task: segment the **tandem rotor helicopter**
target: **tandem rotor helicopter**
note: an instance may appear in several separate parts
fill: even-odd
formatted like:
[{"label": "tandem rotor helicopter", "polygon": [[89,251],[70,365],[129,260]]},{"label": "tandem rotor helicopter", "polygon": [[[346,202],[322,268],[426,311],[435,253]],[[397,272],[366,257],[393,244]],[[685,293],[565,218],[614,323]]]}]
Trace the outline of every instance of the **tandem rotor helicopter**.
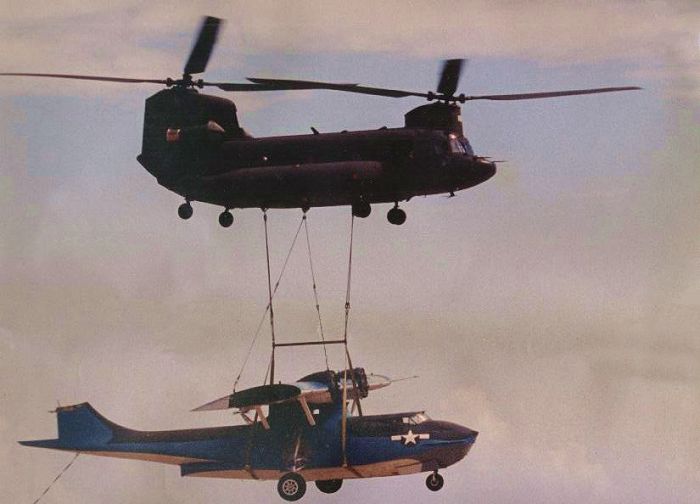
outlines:
[{"label": "tandem rotor helicopter", "polygon": [[[406,214],[398,204],[420,195],[449,194],[478,185],[496,173],[496,163],[485,157],[476,155],[463,132],[459,104],[474,100],[523,100],[641,89],[635,86],[613,87],[545,92],[472,96],[456,93],[464,60],[456,59],[444,61],[436,91],[416,92],[363,86],[352,83],[334,83],[298,80],[250,78],[248,83],[207,82],[193,77],[204,72],[215,44],[222,20],[212,17],[205,17],[180,79],[144,79],[66,74],[20,73],[0,73],[4,76],[25,76],[130,83],[155,83],[167,87],[146,100],[142,149],[137,159],[164,187],[184,197],[185,201],[178,209],[180,218],[189,219],[193,213],[191,202],[200,201],[224,207],[218,221],[226,228],[233,223],[232,208],[300,208],[305,211],[312,207],[350,205],[354,216],[367,217],[375,203],[395,203],[386,216],[389,222],[398,226],[406,221]],[[397,98],[415,96],[436,102],[417,107],[406,113],[404,127],[336,133],[320,133],[312,128],[314,134],[253,138],[239,125],[235,103],[230,100],[197,92],[204,87],[215,87],[223,91],[242,92],[323,89]]]}]

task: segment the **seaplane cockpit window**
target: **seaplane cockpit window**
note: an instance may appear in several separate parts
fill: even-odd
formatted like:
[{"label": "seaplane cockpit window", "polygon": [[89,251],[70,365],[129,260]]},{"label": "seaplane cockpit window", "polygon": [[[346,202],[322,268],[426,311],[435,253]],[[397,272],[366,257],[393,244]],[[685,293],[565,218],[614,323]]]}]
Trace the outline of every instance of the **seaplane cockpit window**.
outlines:
[{"label": "seaplane cockpit window", "polygon": [[429,416],[424,413],[418,413],[409,417],[403,417],[403,423],[411,425],[417,425],[429,420],[430,420]]}]

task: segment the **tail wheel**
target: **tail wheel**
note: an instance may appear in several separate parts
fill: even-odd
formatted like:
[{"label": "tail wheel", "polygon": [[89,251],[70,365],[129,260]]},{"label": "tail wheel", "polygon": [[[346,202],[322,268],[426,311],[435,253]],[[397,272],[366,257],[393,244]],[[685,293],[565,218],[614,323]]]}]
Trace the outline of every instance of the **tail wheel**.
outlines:
[{"label": "tail wheel", "polygon": [[306,489],[306,483],[303,477],[297,473],[287,473],[279,479],[277,487],[279,495],[285,500],[290,501],[295,501],[301,499],[305,493]]},{"label": "tail wheel", "polygon": [[341,488],[343,481],[342,479],[334,479],[330,480],[319,480],[315,481],[316,486],[321,492],[329,494],[337,492]]},{"label": "tail wheel", "polygon": [[436,472],[434,472],[427,477],[426,481],[426,485],[429,490],[434,491],[439,491],[443,487],[444,483],[444,479],[441,475]]},{"label": "tail wheel", "polygon": [[179,206],[178,210],[178,214],[181,219],[186,220],[190,218],[193,214],[193,210],[191,205],[188,201]]}]

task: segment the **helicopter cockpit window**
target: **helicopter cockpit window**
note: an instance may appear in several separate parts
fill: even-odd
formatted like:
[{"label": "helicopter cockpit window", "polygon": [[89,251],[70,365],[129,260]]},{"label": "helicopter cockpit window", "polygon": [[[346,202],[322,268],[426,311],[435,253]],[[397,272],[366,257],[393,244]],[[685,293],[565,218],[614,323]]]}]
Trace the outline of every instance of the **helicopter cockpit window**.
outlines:
[{"label": "helicopter cockpit window", "polygon": [[450,152],[455,153],[464,154],[466,153],[465,149],[463,145],[456,136],[452,135],[451,134],[449,138]]},{"label": "helicopter cockpit window", "polygon": [[403,423],[410,425],[417,425],[429,420],[431,419],[424,413],[418,413],[408,417],[403,417]]},{"label": "helicopter cockpit window", "polygon": [[468,155],[474,156],[474,152],[468,140],[464,137],[460,139],[463,147],[465,151]]}]

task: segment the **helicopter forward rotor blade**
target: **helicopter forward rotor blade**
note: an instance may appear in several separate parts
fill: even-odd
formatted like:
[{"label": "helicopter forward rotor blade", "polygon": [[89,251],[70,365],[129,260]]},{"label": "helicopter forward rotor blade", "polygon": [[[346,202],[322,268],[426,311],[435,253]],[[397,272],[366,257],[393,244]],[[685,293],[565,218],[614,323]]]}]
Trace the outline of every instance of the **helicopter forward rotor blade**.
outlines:
[{"label": "helicopter forward rotor blade", "polygon": [[453,96],[457,89],[464,61],[464,59],[452,59],[448,60],[445,60],[443,66],[440,77],[439,83],[437,88],[437,92],[446,96]]},{"label": "helicopter forward rotor blade", "polygon": [[202,86],[213,86],[225,91],[237,92],[256,91],[273,91],[288,90],[293,88],[281,86],[276,86],[259,84],[249,83],[219,83],[201,82]]},{"label": "helicopter forward rotor blade", "polygon": [[0,73],[0,76],[15,76],[38,77],[83,80],[112,82],[129,83],[143,83],[168,84],[167,80],[155,79],[145,79],[127,78],[103,76],[95,76],[71,74],[60,74],[38,73],[23,73],[10,72],[6,73]]},{"label": "helicopter forward rotor blade", "polygon": [[532,93],[512,94],[484,95],[476,96],[466,96],[465,100],[519,100],[545,98],[579,95],[600,93],[613,92],[632,90],[639,90],[643,88],[635,86],[625,86],[623,87],[611,87],[561,91],[545,92]]},{"label": "helicopter forward rotor blade", "polygon": [[218,37],[218,32],[222,23],[221,19],[209,16],[203,19],[198,36],[183,70],[185,74],[196,74],[204,72]]},{"label": "helicopter forward rotor blade", "polygon": [[331,83],[318,81],[314,81],[283,79],[270,79],[264,78],[248,77],[247,79],[253,83],[260,84],[273,88],[290,90],[321,89],[334,90],[399,98],[410,96],[428,97],[429,93],[421,93],[399,90],[361,86],[357,84],[337,83]]}]

